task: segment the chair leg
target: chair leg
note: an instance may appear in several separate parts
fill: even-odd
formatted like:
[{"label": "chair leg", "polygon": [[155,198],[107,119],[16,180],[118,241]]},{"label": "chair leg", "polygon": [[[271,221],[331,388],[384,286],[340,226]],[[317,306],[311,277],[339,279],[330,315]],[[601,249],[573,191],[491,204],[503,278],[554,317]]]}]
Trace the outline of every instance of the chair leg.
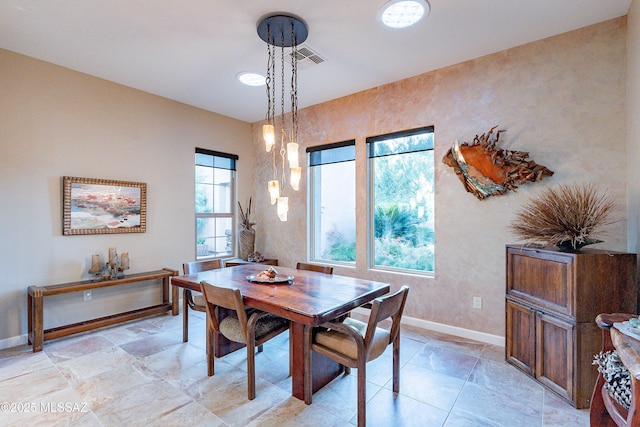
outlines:
[{"label": "chair leg", "polygon": [[[215,374],[214,363],[215,356],[214,352],[213,347],[215,343],[215,337],[213,334],[213,329],[209,325],[209,319],[207,319],[207,325],[206,330],[207,338],[206,336],[207,358],[207,375],[211,377]],[[209,315],[207,312],[207,316]]]},{"label": "chair leg", "polygon": [[399,386],[400,380],[399,375],[400,353],[400,333],[399,331],[396,337],[393,342],[393,392],[397,394],[399,391]]},{"label": "chair leg", "polygon": [[188,309],[189,307],[188,302],[189,294],[189,290],[185,288],[184,290],[183,288],[183,342],[188,342]]},{"label": "chair leg", "polygon": [[358,363],[358,378],[357,383],[358,387],[357,394],[357,427],[366,427],[366,362],[365,358],[359,358]]},{"label": "chair leg", "polygon": [[255,400],[255,337],[250,337],[246,346],[247,352],[247,370],[248,392],[248,400]]},{"label": "chair leg", "polygon": [[[292,357],[293,353],[292,326],[292,321],[290,321],[289,324],[289,328],[288,332],[289,338],[289,375],[287,376],[292,376],[293,368],[293,359]],[[308,340],[310,341],[305,341],[306,345],[310,346],[312,341]]]},{"label": "chair leg", "polygon": [[[312,349],[311,351],[312,337],[312,327],[305,325],[304,328],[303,368],[304,376],[303,381],[304,387],[303,394],[305,403],[309,406],[312,402],[312,385],[311,362],[311,357]],[[291,351],[292,347],[291,334],[291,327],[290,330],[290,374],[292,368]]]}]

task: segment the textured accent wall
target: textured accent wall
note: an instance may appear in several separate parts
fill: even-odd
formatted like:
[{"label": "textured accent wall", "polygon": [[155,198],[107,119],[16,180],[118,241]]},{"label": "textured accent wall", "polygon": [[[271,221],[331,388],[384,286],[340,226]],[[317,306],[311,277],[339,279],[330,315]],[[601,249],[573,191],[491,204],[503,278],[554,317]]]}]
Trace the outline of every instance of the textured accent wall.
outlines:
[{"label": "textured accent wall", "polygon": [[636,253],[640,252],[640,128],[640,0],[633,0],[629,10],[628,17],[627,45],[628,53],[627,59],[628,63],[627,74],[627,157],[629,164],[627,171],[628,195],[628,250]]},{"label": "textured accent wall", "polygon": [[[625,212],[627,204],[627,159],[625,109],[626,61],[626,18],[620,18],[358,93],[301,110],[299,138],[302,148],[356,138],[357,209],[358,221],[357,240],[358,259],[356,268],[335,268],[336,273],[391,282],[393,289],[407,283],[412,289],[406,311],[407,316],[504,336],[505,244],[516,243],[506,229],[515,211],[540,190],[561,183],[592,181],[608,189]],[[429,125],[435,125],[436,183],[436,277],[425,277],[368,270],[365,255],[367,247],[366,216],[367,187],[365,137]],[[516,192],[482,201],[465,192],[453,171],[439,161],[455,139],[468,140],[497,124],[506,130],[502,147],[530,152],[531,158],[555,171],[555,175],[538,183],[525,185]],[[273,206],[269,205],[266,183],[270,176],[270,164],[260,141],[261,123],[255,123],[252,130],[256,158],[254,203],[257,208],[257,249],[266,255],[279,258],[281,265],[293,266],[307,255],[307,171],[305,167],[300,192],[287,191],[290,198],[289,222],[279,222]],[[599,247],[614,250],[627,250],[626,223],[618,223]],[[482,310],[472,309],[472,296],[482,296]]]}]

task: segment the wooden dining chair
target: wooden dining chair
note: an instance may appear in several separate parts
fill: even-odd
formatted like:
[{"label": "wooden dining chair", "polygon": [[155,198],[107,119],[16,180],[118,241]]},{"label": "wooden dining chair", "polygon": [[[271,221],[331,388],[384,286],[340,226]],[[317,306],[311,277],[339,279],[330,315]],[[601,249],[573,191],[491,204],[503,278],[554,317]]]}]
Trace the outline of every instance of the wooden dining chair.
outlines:
[{"label": "wooden dining chair", "polygon": [[[305,327],[305,342],[309,343],[308,348],[304,350],[305,403],[310,404],[312,400],[311,377],[311,364],[312,352],[316,352],[336,361],[345,367],[345,375],[350,373],[351,368],[358,368],[357,404],[358,426],[362,427],[366,425],[366,363],[382,355],[389,344],[393,344],[393,392],[398,394],[399,390],[400,322],[409,290],[408,286],[404,286],[395,293],[378,298],[373,301],[370,315],[367,324],[349,317],[341,321],[326,322],[318,328]],[[389,318],[392,320],[389,330],[378,327],[379,322]]]},{"label": "wooden dining chair", "polygon": [[[255,346],[260,346],[272,338],[287,330],[289,326],[289,320],[255,309],[245,309],[241,289],[236,289],[220,287],[204,282],[200,282],[206,304],[207,316],[207,336],[215,332],[222,335],[231,341],[246,344],[247,356],[248,399],[252,401],[255,397]],[[212,346],[207,346],[207,367],[209,376],[214,375],[214,354]],[[222,319],[218,319],[216,307],[222,307],[230,310],[234,313]]]},{"label": "wooden dining chair", "polygon": [[[301,270],[312,271],[319,272],[327,274],[333,274],[333,266],[326,266],[308,263],[298,262],[296,265],[296,269]],[[293,341],[290,333],[289,337],[290,349],[290,354],[294,353],[293,352]],[[292,372],[293,367],[292,365],[293,361],[290,357],[290,372]]]},{"label": "wooden dining chair", "polygon": [[[225,261],[225,267],[229,267],[248,264],[253,263],[253,262],[246,261],[242,260],[227,260],[229,261]],[[267,259],[262,262],[258,263],[260,264],[276,266],[278,266],[278,260],[276,259]]]},{"label": "wooden dining chair", "polygon": [[333,274],[333,267],[331,266],[326,266],[314,264],[304,263],[298,262],[296,266],[296,269],[303,270],[319,272],[327,274]]},{"label": "wooden dining chair", "polygon": [[[183,288],[183,342],[188,342],[188,309],[190,308],[195,311],[206,312],[204,299],[201,293],[193,293],[190,289]],[[219,259],[214,259],[212,260],[200,261],[183,263],[183,272],[185,275],[194,274],[199,272],[217,269],[221,268],[221,263]],[[210,337],[207,335],[207,342],[209,342]]]}]

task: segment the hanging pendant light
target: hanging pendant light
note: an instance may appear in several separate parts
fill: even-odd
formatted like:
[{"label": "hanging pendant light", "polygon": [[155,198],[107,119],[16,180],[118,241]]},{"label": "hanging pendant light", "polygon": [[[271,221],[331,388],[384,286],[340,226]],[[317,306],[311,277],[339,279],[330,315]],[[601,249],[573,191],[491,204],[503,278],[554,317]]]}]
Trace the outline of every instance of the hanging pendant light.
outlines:
[{"label": "hanging pendant light", "polygon": [[275,128],[273,125],[269,124],[265,124],[264,126],[263,124],[263,138],[265,142],[265,147],[267,152],[270,152],[274,145],[275,141]]},{"label": "hanging pendant light", "polygon": [[277,214],[281,221],[287,221],[288,209],[288,197],[279,197],[277,201]]},{"label": "hanging pendant light", "polygon": [[287,145],[287,156],[290,168],[295,168],[299,166],[298,161],[298,144],[295,142],[289,142]]},{"label": "hanging pendant light", "polygon": [[301,167],[297,166],[299,167],[291,167],[290,178],[291,185],[294,190],[297,191],[299,190],[299,184],[301,177]]},{"label": "hanging pendant light", "polygon": [[[269,181],[268,186],[271,204],[277,203],[277,212],[281,221],[287,221],[288,203],[288,197],[281,195],[285,188],[285,163],[289,163],[291,188],[298,192],[301,175],[301,169],[299,165],[298,152],[299,146],[297,141],[298,125],[297,106],[298,102],[297,93],[297,63],[298,59],[297,46],[305,41],[308,35],[308,29],[306,25],[301,19],[294,16],[281,14],[274,14],[264,17],[258,24],[257,31],[260,38],[267,43],[267,67],[266,88],[268,104],[265,122],[263,126],[263,136],[266,151],[271,153],[272,158],[273,180]],[[279,149],[274,149],[275,141],[276,79],[275,69],[276,57],[276,47],[280,47],[280,85],[281,127],[280,132],[282,136]],[[290,93],[291,107],[290,114],[291,118],[290,127],[285,125],[285,48],[291,48],[289,55],[291,66],[291,82]],[[281,168],[277,166],[277,153],[280,155]]]},{"label": "hanging pendant light", "polygon": [[268,182],[268,189],[270,196],[272,206],[274,204],[275,204],[280,194],[279,184],[279,180],[272,180]]}]

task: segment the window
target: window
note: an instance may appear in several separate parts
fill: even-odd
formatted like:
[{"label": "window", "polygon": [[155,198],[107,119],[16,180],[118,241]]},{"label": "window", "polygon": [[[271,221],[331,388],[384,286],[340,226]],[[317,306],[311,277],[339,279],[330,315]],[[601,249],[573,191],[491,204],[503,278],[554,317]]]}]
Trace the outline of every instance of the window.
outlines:
[{"label": "window", "polygon": [[325,261],[354,263],[356,258],[355,165],[355,141],[346,141],[340,143],[308,148],[309,155],[310,209],[310,259],[317,261]]},{"label": "window", "polygon": [[196,229],[196,258],[232,256],[234,252],[235,233],[233,225],[235,201],[235,173],[238,156],[202,149],[196,147],[195,162],[195,207]]},{"label": "window", "polygon": [[411,270],[428,273],[434,273],[434,177],[433,126],[385,135],[367,138],[369,163],[369,205],[372,228],[369,241],[370,265],[377,268]]}]

